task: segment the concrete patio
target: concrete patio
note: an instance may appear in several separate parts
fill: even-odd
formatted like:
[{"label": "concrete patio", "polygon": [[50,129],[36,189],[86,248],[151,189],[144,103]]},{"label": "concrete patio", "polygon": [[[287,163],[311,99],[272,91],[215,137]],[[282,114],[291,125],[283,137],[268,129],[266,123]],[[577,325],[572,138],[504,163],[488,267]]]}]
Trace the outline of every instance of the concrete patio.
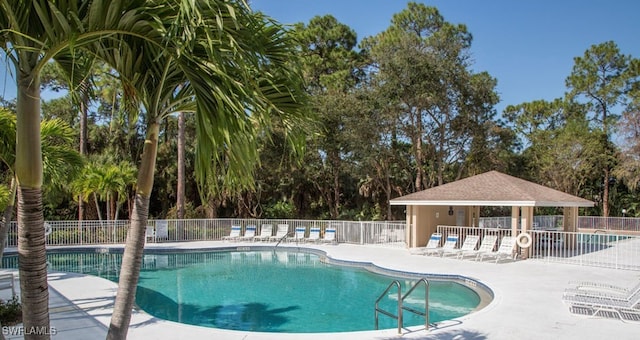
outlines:
[{"label": "concrete patio", "polygon": [[[531,260],[502,263],[484,262],[412,255],[406,249],[385,247],[340,244],[336,245],[304,245],[324,251],[332,258],[353,261],[370,262],[380,267],[408,272],[463,275],[482,282],[492,289],[495,297],[493,301],[482,310],[460,318],[442,323],[426,332],[423,327],[406,328],[401,337],[395,329],[389,330],[347,333],[304,334],[263,333],[231,331],[180,324],[155,318],[141,311],[134,312],[128,339],[198,339],[205,338],[228,339],[388,339],[392,338],[431,339],[599,339],[616,337],[620,339],[633,339],[640,333],[640,323],[625,323],[616,319],[605,319],[573,315],[562,302],[561,296],[569,281],[598,281],[629,287],[635,285],[640,278],[640,274],[635,271],[620,270],[543,262]],[[49,278],[52,339],[104,339],[106,334],[112,310],[116,284],[101,278],[70,273],[50,273]],[[183,243],[148,244],[147,248],[182,249],[240,246],[247,246],[251,243],[213,242],[191,242]],[[4,327],[3,332],[8,339],[20,339],[16,327]],[[2,297],[6,298],[7,290],[2,290]],[[287,244],[279,247],[297,247]],[[373,305],[372,301],[372,321],[373,325]]]}]

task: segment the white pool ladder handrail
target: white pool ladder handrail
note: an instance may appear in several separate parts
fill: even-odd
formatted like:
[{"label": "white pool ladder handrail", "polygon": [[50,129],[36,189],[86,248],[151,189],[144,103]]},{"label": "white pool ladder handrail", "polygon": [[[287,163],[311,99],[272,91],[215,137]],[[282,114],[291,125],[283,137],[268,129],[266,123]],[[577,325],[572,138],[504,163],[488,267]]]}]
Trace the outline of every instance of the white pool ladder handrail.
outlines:
[{"label": "white pool ladder handrail", "polygon": [[425,317],[425,329],[428,330],[430,325],[429,322],[429,290],[430,286],[429,282],[424,278],[422,278],[412,286],[406,294],[402,296],[402,302],[421,284],[419,283],[424,283],[425,289],[425,295],[424,302],[425,312],[420,311],[404,305],[402,303],[402,309],[407,311]]},{"label": "white pool ladder handrail", "polygon": [[[430,325],[429,322],[429,282],[424,278],[422,278],[410,288],[405,295],[402,295],[401,290],[401,283],[397,280],[392,281],[381,295],[377,299],[375,303],[375,329],[379,330],[379,313],[381,313],[396,320],[397,320],[398,334],[402,334],[403,320],[403,312],[406,311],[425,317],[425,330],[428,330]],[[425,297],[424,301],[425,311],[423,312],[407,306],[404,306],[403,301],[423,282],[425,289]],[[379,307],[379,303],[395,285],[398,294],[397,301],[397,315],[382,309]]]},{"label": "white pool ladder handrail", "polygon": [[[402,334],[402,327],[403,323],[402,316],[403,318],[402,307],[402,301],[401,286],[399,280],[393,280],[384,291],[377,299],[375,303],[375,329],[378,330],[379,329],[379,325],[378,321],[379,317],[379,312],[394,319],[397,320],[398,334]],[[390,312],[382,309],[379,307],[379,303],[387,294],[394,286],[397,287],[397,299],[398,303],[397,308],[397,315]]]}]

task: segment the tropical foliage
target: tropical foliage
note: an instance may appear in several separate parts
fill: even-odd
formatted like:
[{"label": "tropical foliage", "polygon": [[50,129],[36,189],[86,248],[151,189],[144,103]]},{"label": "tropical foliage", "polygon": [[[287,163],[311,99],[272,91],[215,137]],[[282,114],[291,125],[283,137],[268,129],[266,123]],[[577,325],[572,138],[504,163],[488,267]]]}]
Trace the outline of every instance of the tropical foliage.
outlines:
[{"label": "tropical foliage", "polygon": [[[494,107],[498,99],[493,78],[485,72],[474,72],[468,48],[472,45],[471,34],[464,25],[448,23],[436,9],[409,3],[407,10],[394,17],[387,31],[358,41],[354,31],[328,14],[291,28],[298,42],[306,90],[310,96],[310,110],[318,119],[316,133],[308,134],[303,162],[293,162],[277,126],[270,138],[260,136],[256,139],[259,164],[251,186],[232,189],[222,185],[224,170],[196,182],[196,121],[194,115],[185,114],[185,188],[187,217],[277,216],[277,212],[300,218],[402,219],[402,211],[394,210],[386,203],[390,198],[493,169],[516,175],[596,201],[599,205],[585,213],[602,215],[604,188],[602,180],[604,165],[610,162],[612,195],[607,201],[617,205],[620,196],[633,203],[637,186],[635,139],[632,122],[637,111],[637,87],[631,86],[637,78],[638,60],[621,54],[613,42],[587,47],[591,52],[577,58],[576,70],[567,76],[567,96],[561,93],[551,102],[512,103],[499,115]],[[109,154],[114,164],[139,161],[145,136],[145,118],[131,111],[117,73],[104,64],[94,63],[87,127],[87,152],[92,155]],[[150,199],[149,212],[151,217],[177,216],[178,182],[178,114],[168,115],[160,123],[154,194]],[[578,91],[579,80],[597,76],[597,71],[585,63],[604,49],[610,49],[620,63],[621,74],[614,106],[608,105],[608,137],[602,135],[601,112],[585,91]],[[50,90],[61,90],[63,96],[43,102],[43,116],[63,119],[74,126],[77,140],[80,127],[79,103],[67,95],[70,84],[59,73],[47,71],[42,83]],[[46,219],[75,219],[78,215],[78,199],[70,199],[74,189],[66,187],[67,192],[52,193],[45,210]],[[92,198],[86,206],[85,219],[100,219]],[[130,216],[131,202],[122,204],[120,216]],[[420,27],[424,28],[412,36],[402,27]],[[619,215],[621,207],[610,207],[610,214]],[[220,153],[220,165],[228,161]],[[603,153],[604,145],[613,149]],[[406,51],[425,51],[420,54]]]},{"label": "tropical foliage", "polygon": [[[125,338],[137,280],[146,222],[149,217],[237,217],[367,219],[404,219],[403,211],[388,206],[389,199],[489,170],[498,170],[596,201],[599,205],[582,213],[607,215],[638,214],[640,104],[640,61],[621,52],[614,42],[597,42],[574,60],[575,64],[566,81],[567,91],[551,101],[539,100],[526,103],[510,103],[503,112],[496,112],[498,79],[475,69],[471,55],[472,34],[464,24],[448,22],[436,8],[410,2],[405,10],[392,16],[388,29],[359,41],[355,31],[329,14],[286,28],[259,13],[253,12],[244,1],[169,0],[99,1],[14,1],[0,0],[0,40],[18,85],[18,99],[2,102],[9,115],[0,115],[3,181],[8,187],[0,192],[0,203],[10,207],[15,192],[19,195],[17,214],[23,242],[19,248],[36,255],[21,259],[21,277],[36,278],[21,288],[32,293],[22,303],[25,326],[48,326],[43,219],[130,219],[126,259],[109,337]],[[84,168],[80,159],[67,160],[71,148],[86,156]],[[41,89],[57,91],[60,95],[41,102]]]}]

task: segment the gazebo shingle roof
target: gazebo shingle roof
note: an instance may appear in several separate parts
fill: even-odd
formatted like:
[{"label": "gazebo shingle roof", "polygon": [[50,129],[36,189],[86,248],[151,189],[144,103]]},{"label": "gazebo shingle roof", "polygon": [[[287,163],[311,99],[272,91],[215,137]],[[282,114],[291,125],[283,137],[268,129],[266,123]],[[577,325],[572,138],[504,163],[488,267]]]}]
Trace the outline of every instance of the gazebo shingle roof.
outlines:
[{"label": "gazebo shingle roof", "polygon": [[564,207],[592,207],[594,203],[588,200],[496,171],[492,171],[470,177],[390,200],[390,205],[445,205],[468,206],[541,206]]}]

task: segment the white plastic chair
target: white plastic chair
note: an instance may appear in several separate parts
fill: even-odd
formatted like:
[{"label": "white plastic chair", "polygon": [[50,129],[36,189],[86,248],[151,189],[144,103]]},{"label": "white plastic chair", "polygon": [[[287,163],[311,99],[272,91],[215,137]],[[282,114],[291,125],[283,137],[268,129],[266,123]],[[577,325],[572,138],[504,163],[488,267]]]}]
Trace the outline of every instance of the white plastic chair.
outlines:
[{"label": "white plastic chair", "polygon": [[289,224],[278,224],[277,227],[276,235],[270,237],[268,241],[272,241],[277,242],[284,239],[288,233],[289,228]]},{"label": "white plastic chair", "polygon": [[323,236],[320,240],[320,242],[325,243],[335,243],[337,242],[336,233],[336,229],[332,227],[327,227],[329,228],[326,228]]},{"label": "white plastic chair", "polygon": [[291,242],[304,241],[307,227],[301,226],[295,228],[295,232],[293,236],[290,236],[285,239],[289,242]]},{"label": "white plastic chair", "polygon": [[273,225],[271,224],[262,224],[260,232],[260,235],[254,237],[254,241],[265,241],[269,240],[272,236],[273,229]]},{"label": "white plastic chair", "polygon": [[320,228],[318,227],[311,227],[309,232],[309,236],[303,239],[306,242],[313,242],[315,243],[319,241],[320,239]]},{"label": "white plastic chair", "polygon": [[485,235],[482,239],[480,245],[476,251],[474,252],[476,255],[476,260],[481,260],[484,255],[492,253],[497,241],[498,237],[495,235]]},{"label": "white plastic chair", "polygon": [[239,236],[238,239],[238,240],[243,241],[248,241],[253,240],[256,235],[257,226],[255,225],[247,225],[245,229],[245,232],[243,236]]},{"label": "white plastic chair", "polygon": [[241,226],[237,225],[235,225],[231,227],[231,229],[230,233],[228,236],[224,236],[223,239],[224,240],[237,240],[241,235],[241,230],[242,230]]},{"label": "white plastic chair", "polygon": [[516,238],[511,236],[503,236],[497,251],[483,254],[480,255],[480,261],[486,256],[495,257],[495,264],[502,258],[508,258],[514,260],[516,255],[517,255],[514,250],[516,243]]},{"label": "white plastic chair", "polygon": [[469,253],[473,253],[479,241],[479,235],[467,235],[461,247],[456,249],[445,251],[444,255],[454,254],[458,258],[462,258]]},{"label": "white plastic chair", "polygon": [[424,255],[428,255],[433,252],[437,252],[437,250],[440,246],[440,243],[442,239],[442,234],[440,233],[433,233],[430,237],[430,238],[426,246],[418,250],[418,253]]}]

